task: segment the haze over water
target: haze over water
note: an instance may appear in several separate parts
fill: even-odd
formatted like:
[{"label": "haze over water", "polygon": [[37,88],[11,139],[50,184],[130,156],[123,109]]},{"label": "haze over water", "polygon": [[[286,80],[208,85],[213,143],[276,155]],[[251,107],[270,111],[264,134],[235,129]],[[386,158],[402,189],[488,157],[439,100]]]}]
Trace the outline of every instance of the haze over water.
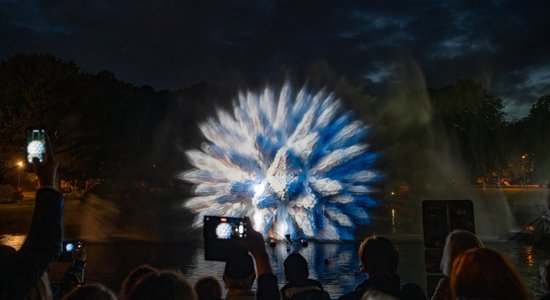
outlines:
[{"label": "haze over water", "polygon": [[[213,275],[221,280],[224,265],[220,262],[205,261],[200,230],[190,230],[191,217],[181,210],[175,210],[166,198],[163,206],[152,206],[149,210],[138,212],[128,211],[108,200],[96,198],[84,203],[73,200],[67,201],[65,209],[66,239],[81,238],[90,241],[86,277],[89,282],[103,282],[116,291],[127,273],[140,264],[147,263],[160,268],[180,268],[193,282],[202,276]],[[550,253],[542,246],[535,246],[515,241],[505,244],[506,238],[494,239],[508,230],[487,222],[498,218],[493,214],[508,209],[513,220],[499,220],[500,224],[527,224],[537,212],[537,207],[547,193],[544,189],[520,190],[515,197],[507,190],[504,203],[494,199],[504,191],[477,191],[475,201],[476,227],[486,245],[497,249],[509,256],[516,265],[533,292],[541,292],[536,276],[536,269],[545,260],[550,258]],[[426,288],[426,274],[424,270],[424,246],[422,240],[422,222],[420,201],[408,199],[387,199],[385,207],[380,208],[372,226],[365,229],[361,236],[374,233],[387,236],[396,242],[400,253],[399,273],[403,282],[414,282]],[[306,248],[289,249],[297,250],[309,260],[311,276],[319,279],[334,298],[352,289],[364,279],[363,275],[355,276],[354,271],[359,266],[355,243],[312,243]],[[30,223],[32,207],[0,209],[0,219],[7,220],[0,225],[0,242],[17,247],[23,242]],[[280,284],[284,283],[282,264],[287,254],[287,248],[283,242],[274,249],[268,248],[272,263]],[[65,263],[55,263],[51,269],[52,279],[58,278],[69,266]],[[140,200],[135,198],[132,206],[140,206]],[[113,206],[107,210],[99,209],[109,204]],[[497,206],[505,203],[511,203],[507,208]],[[324,260],[328,258],[330,263],[326,265]],[[485,206],[490,211],[482,211]],[[505,219],[503,214],[499,219]]]}]

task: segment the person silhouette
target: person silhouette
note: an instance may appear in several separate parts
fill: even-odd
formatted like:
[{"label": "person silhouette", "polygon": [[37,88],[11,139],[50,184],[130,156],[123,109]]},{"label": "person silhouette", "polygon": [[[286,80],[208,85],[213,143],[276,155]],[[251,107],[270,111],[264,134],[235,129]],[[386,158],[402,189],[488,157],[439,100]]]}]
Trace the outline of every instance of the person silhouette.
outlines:
[{"label": "person silhouette", "polygon": [[284,267],[285,276],[288,282],[286,285],[281,288],[281,295],[283,300],[300,299],[318,299],[316,300],[330,299],[329,295],[323,288],[319,281],[309,278],[309,273],[308,264],[305,258],[297,252],[293,252],[287,257],[283,263]]},{"label": "person silhouette", "polygon": [[63,226],[63,215],[64,199],[57,187],[57,175],[58,163],[54,157],[52,144],[46,138],[46,157],[41,163],[37,158],[33,158],[33,166],[39,181],[40,187],[36,194],[35,207],[30,230],[25,241],[19,250],[8,254],[0,259],[0,299],[21,299],[47,275],[44,275],[48,267],[59,257]]}]

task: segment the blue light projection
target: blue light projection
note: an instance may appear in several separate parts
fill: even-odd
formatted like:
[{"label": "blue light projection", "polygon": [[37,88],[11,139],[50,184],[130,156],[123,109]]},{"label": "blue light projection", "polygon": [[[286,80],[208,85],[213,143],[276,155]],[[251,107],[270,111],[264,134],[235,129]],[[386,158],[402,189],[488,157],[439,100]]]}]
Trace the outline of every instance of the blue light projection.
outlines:
[{"label": "blue light projection", "polygon": [[268,86],[260,93],[249,92],[239,94],[233,105],[233,113],[217,109],[217,118],[210,118],[199,125],[207,141],[199,149],[185,151],[189,161],[195,168],[182,173],[178,178],[195,184],[194,197],[186,201],[184,206],[198,213],[194,226],[201,227],[204,214],[234,217],[250,217],[254,228],[270,238],[281,240],[288,234],[293,239],[303,238],[332,241],[353,240],[353,233],[357,225],[369,223],[368,209],[378,202],[371,196],[372,184],[380,178],[380,174],[371,169],[378,155],[370,151],[364,141],[369,129],[363,122],[353,119],[350,112],[343,111],[341,103],[334,95],[323,90],[311,94],[305,86],[295,93],[287,82],[278,92]]}]

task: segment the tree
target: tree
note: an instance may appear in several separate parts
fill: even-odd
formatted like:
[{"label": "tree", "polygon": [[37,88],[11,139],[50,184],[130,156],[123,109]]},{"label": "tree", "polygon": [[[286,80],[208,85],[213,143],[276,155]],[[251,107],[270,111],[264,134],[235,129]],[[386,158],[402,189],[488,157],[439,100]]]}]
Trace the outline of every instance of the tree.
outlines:
[{"label": "tree", "polygon": [[534,180],[543,183],[549,180],[550,176],[550,95],[546,95],[541,97],[540,97],[530,110],[528,115],[525,119],[521,120],[521,131],[522,137],[525,141],[524,145],[525,153],[529,154],[534,166],[533,172]]},{"label": "tree", "polygon": [[502,100],[491,95],[479,84],[470,80],[462,80],[450,86],[429,92],[434,109],[434,120],[440,121],[443,125],[447,134],[452,138],[456,139],[463,161],[466,165],[471,179],[478,177],[489,177],[495,174],[499,174],[506,166],[504,143],[504,130],[506,126],[504,116]]},{"label": "tree", "polygon": [[69,180],[92,178],[115,178],[120,166],[125,163],[139,168],[143,157],[149,150],[154,125],[148,124],[148,112],[159,96],[152,88],[140,88],[118,81],[112,73],[105,71],[94,75],[82,73],[74,63],[63,61],[50,55],[20,53],[0,64],[0,136],[3,142],[0,146],[0,182],[13,165],[16,158],[22,159],[24,155],[25,128],[38,126],[46,128],[55,146],[57,158],[61,161],[60,175]]},{"label": "tree", "polygon": [[70,105],[79,71],[74,63],[65,63],[51,55],[29,54],[17,54],[9,60],[0,63],[0,138],[3,142],[0,146],[0,182],[4,180],[5,175],[13,165],[16,158],[23,159],[25,136],[25,128],[32,126],[40,126],[55,131],[62,125],[62,118],[71,109]]}]

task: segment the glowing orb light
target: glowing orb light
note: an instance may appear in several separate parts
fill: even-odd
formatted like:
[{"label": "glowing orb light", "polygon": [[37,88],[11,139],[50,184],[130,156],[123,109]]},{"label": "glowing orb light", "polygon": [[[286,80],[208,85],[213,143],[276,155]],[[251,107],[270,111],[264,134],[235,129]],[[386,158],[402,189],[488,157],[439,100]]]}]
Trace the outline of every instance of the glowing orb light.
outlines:
[{"label": "glowing orb light", "polygon": [[32,162],[33,158],[38,158],[40,162],[43,162],[45,150],[45,147],[44,143],[38,140],[33,140],[28,144],[27,148],[28,156],[27,158],[29,162]]},{"label": "glowing orb light", "polygon": [[230,239],[232,234],[232,230],[231,225],[230,225],[226,223],[219,223],[215,230],[216,234],[216,237],[219,239]]},{"label": "glowing orb light", "polygon": [[376,205],[376,200],[371,197],[372,185],[381,176],[371,168],[378,155],[371,152],[363,141],[368,132],[368,126],[352,118],[350,112],[343,112],[340,101],[335,99],[333,94],[322,91],[310,93],[305,87],[295,93],[287,83],[278,92],[266,87],[262,93],[247,92],[239,94],[234,104],[232,113],[221,110],[217,110],[217,118],[211,118],[199,125],[207,141],[199,150],[190,150],[185,153],[194,168],[181,174],[179,178],[195,184],[194,197],[186,201],[184,206],[198,213],[194,226],[201,226],[204,214],[235,217],[249,216],[255,229],[272,238],[283,239],[288,234],[294,240],[302,237],[320,240],[352,240],[356,225],[369,223],[368,208]]},{"label": "glowing orb light", "polygon": [[67,245],[66,243],[65,250],[69,252],[74,250],[74,245],[72,243],[68,243]]}]

